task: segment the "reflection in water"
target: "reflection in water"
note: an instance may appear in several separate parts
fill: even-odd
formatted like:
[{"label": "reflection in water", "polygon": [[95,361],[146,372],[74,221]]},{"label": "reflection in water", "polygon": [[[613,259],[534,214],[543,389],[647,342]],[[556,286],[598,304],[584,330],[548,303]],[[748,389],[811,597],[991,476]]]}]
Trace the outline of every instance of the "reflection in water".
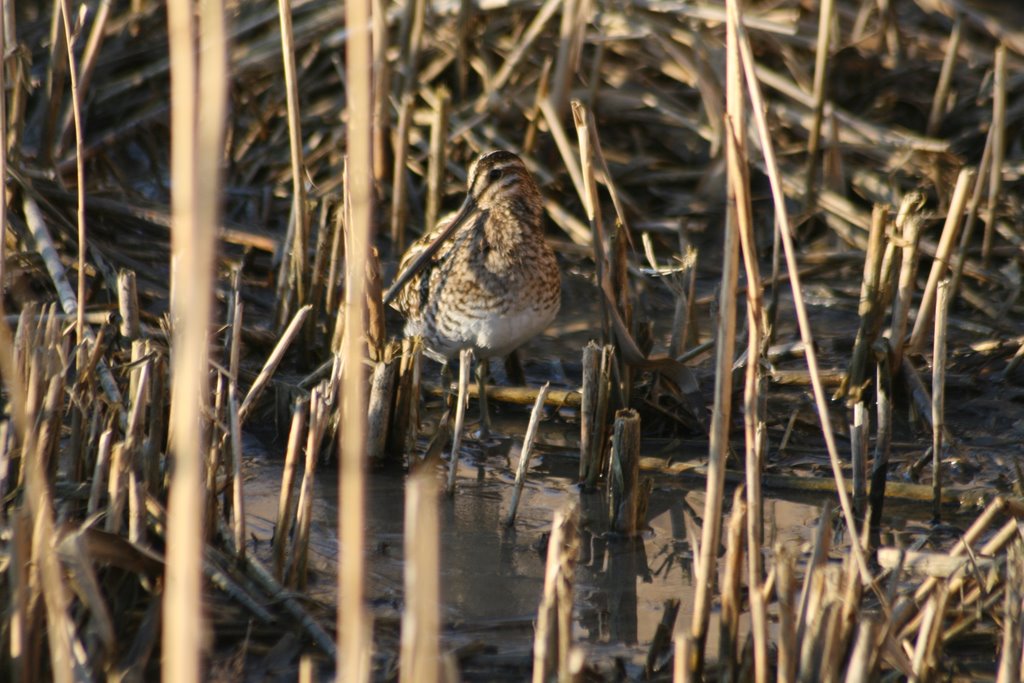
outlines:
[{"label": "reflection in water", "polygon": [[[512,488],[511,466],[518,457],[517,441],[510,461],[503,453],[473,451],[462,458],[455,498],[440,498],[444,647],[451,649],[478,643],[488,646],[486,653],[463,665],[484,670],[493,663],[529,665],[536,611],[542,593],[546,537],[554,510],[574,500],[580,501],[581,541],[575,588],[576,643],[582,646],[591,662],[620,656],[632,676],[640,673],[648,647],[671,599],[680,601],[679,619],[688,623],[692,610],[692,556],[683,516],[685,510],[698,521],[703,505],[702,485],[658,477],[649,506],[649,531],[633,539],[607,533],[605,501],[599,492],[581,494],[572,482],[578,462],[568,455],[542,451],[532,465],[514,529],[503,527]],[[368,595],[378,620],[393,624],[402,605],[402,541],[404,474],[378,471],[369,476],[367,520]],[[318,472],[310,554],[312,595],[328,604],[334,604],[337,549],[336,471],[325,467]],[[262,456],[247,463],[247,510],[256,554],[266,553],[274,527],[281,463]],[[817,507],[776,500],[766,503],[766,545],[777,539],[791,545],[806,541],[817,515]]]}]

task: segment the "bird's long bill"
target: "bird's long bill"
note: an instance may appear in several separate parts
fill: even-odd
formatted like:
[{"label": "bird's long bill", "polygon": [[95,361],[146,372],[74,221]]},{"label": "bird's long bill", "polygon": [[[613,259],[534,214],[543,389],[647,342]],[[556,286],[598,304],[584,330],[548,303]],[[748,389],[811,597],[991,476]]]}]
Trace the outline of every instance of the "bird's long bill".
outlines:
[{"label": "bird's long bill", "polygon": [[462,225],[472,216],[476,208],[476,202],[468,196],[457,214],[431,243],[419,253],[415,259],[398,276],[384,296],[383,302],[386,307],[405,286],[432,258],[439,249],[455,232]]}]

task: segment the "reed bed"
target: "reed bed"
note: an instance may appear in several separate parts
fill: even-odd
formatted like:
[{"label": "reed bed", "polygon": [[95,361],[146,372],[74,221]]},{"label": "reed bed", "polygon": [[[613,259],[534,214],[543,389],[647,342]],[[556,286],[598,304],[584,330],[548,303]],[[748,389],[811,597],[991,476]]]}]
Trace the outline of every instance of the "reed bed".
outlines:
[{"label": "reed bed", "polygon": [[[78,681],[105,675],[136,680],[338,676],[338,680],[459,680],[461,657],[448,647],[439,580],[440,453],[453,441],[445,491],[456,497],[468,398],[532,407],[505,525],[513,534],[542,419],[566,420],[579,429],[579,488],[553,516],[530,659],[463,673],[488,680],[564,680],[621,680],[614,664],[592,660],[573,636],[574,585],[582,530],[635,544],[647,528],[647,502],[655,481],[695,477],[707,492],[699,520],[685,512],[694,590],[692,608],[670,602],[642,665],[627,674],[649,680],[927,680],[955,676],[1022,680],[1020,399],[1024,90],[1024,11],[949,0],[738,3],[649,0],[622,7],[579,0],[379,3],[312,0],[233,3],[28,3],[4,0],[0,14],[0,172],[7,189],[0,225],[0,592],[0,679]],[[551,239],[570,277],[584,281],[594,310],[562,386],[469,387],[467,354],[454,387],[425,370],[418,340],[402,341],[380,298],[402,249],[450,206],[475,155],[495,147],[519,152],[544,190]],[[405,605],[400,624],[368,603],[367,477],[371,466],[408,468]],[[273,542],[260,548],[246,529],[246,440],[279,423],[284,470]],[[337,604],[310,598],[308,560],[316,478],[335,465],[340,493]],[[802,552],[766,541],[763,507],[768,489],[798,490],[825,502],[813,543]],[[888,530],[887,500],[913,500],[925,525],[909,540]],[[433,436],[419,433],[423,394],[449,398]],[[700,444],[700,453],[644,454],[681,435]],[[594,489],[603,492],[599,515],[586,508]]]}]

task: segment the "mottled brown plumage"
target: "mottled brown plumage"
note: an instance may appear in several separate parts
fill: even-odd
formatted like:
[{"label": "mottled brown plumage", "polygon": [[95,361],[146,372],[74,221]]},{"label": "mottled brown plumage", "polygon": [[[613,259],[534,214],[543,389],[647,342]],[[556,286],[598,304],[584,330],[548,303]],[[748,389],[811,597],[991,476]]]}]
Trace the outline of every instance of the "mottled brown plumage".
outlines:
[{"label": "mottled brown plumage", "polygon": [[471,348],[478,359],[506,355],[551,324],[560,306],[560,274],[554,253],[542,234],[542,197],[533,179],[520,158],[509,151],[494,151],[478,158],[469,169],[466,200],[458,213],[442,222],[409,248],[401,261],[398,278],[385,299],[406,316],[406,335],[420,335],[432,356],[452,359],[463,348]]}]

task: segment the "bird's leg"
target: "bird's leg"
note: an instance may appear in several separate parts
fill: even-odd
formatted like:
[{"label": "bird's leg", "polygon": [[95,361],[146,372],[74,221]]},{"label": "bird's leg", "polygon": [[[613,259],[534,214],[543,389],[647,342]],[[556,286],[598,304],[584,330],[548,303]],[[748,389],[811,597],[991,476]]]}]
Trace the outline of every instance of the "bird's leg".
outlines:
[{"label": "bird's leg", "polygon": [[442,395],[446,406],[450,406],[450,401],[452,393],[451,389],[453,378],[449,362],[446,359],[442,361],[441,366],[440,376],[442,387]]},{"label": "bird's leg", "polygon": [[478,401],[480,412],[480,424],[479,433],[481,439],[485,439],[489,436],[490,430],[490,423],[487,398],[486,395],[486,385],[489,368],[489,359],[485,358],[480,358],[477,363],[478,395]]}]

